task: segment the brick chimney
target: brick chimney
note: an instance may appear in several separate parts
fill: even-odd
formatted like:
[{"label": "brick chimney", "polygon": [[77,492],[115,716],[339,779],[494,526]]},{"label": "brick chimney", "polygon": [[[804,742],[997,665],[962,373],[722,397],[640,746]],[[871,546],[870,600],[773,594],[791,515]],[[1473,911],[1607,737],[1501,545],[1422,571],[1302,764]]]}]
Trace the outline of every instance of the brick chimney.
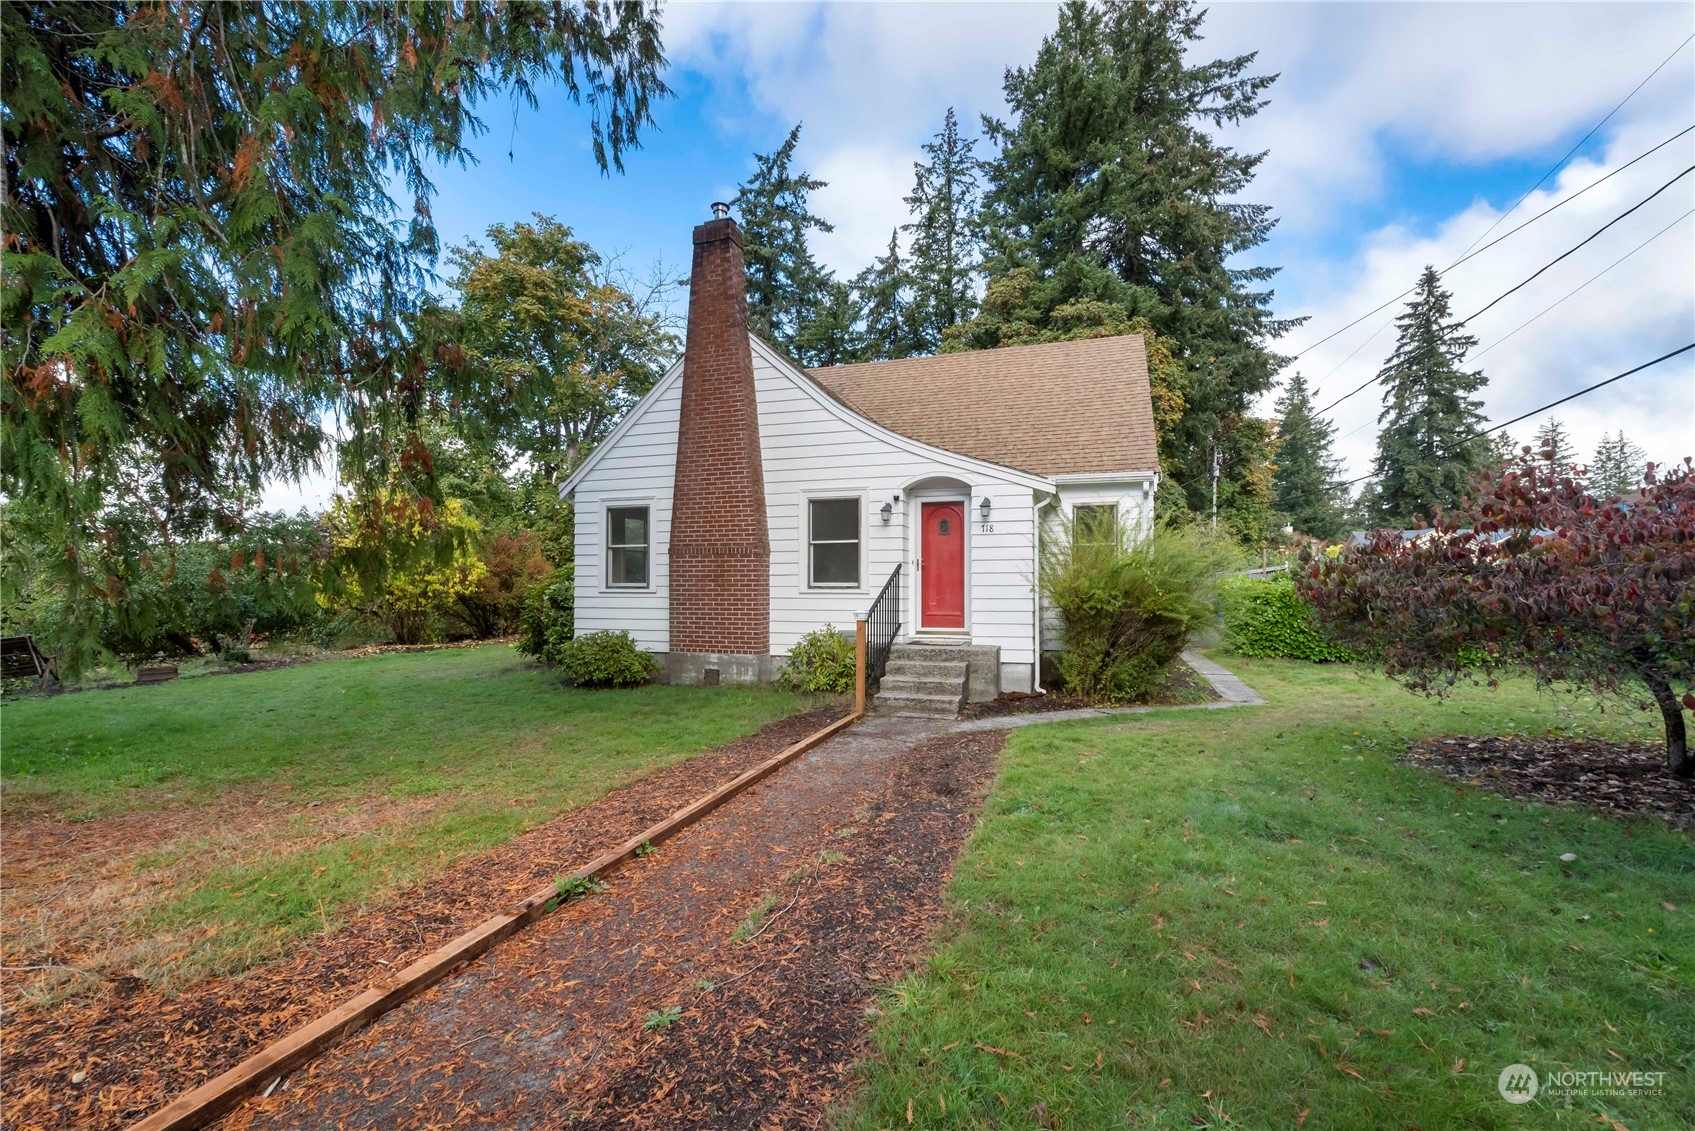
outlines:
[{"label": "brick chimney", "polygon": [[742,232],[722,204],[713,205],[716,218],[695,228],[669,551],[670,679],[674,682],[744,682],[770,677],[769,543],[756,397],[749,339]]}]

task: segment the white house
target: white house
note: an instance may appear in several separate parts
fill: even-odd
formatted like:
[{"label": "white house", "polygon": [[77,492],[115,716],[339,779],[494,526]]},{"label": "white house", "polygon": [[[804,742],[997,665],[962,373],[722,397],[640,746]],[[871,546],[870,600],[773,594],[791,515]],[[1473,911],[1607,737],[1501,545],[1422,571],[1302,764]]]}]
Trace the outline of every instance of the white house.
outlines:
[{"label": "white house", "polygon": [[664,659],[666,678],[676,683],[768,680],[799,637],[828,623],[848,630],[889,584],[899,597],[899,641],[970,648],[972,699],[1037,686],[1043,617],[1036,582],[1041,541],[1088,508],[1111,508],[1122,523],[1145,529],[1151,524],[1158,463],[1143,341],[1134,335],[806,370],[748,331],[740,231],[717,205],[720,218],[696,228],[686,353],[563,485],[576,505],[575,615],[578,632],[622,628]]}]

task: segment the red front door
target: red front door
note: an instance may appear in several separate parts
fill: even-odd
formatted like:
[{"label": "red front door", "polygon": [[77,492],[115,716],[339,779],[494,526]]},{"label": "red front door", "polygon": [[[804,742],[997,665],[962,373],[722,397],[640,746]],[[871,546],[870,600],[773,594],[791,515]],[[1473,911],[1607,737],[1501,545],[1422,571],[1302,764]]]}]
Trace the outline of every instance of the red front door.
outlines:
[{"label": "red front door", "polygon": [[921,580],[921,628],[964,628],[965,536],[963,503],[957,502],[924,502],[921,507],[922,525],[921,552],[919,575]]}]

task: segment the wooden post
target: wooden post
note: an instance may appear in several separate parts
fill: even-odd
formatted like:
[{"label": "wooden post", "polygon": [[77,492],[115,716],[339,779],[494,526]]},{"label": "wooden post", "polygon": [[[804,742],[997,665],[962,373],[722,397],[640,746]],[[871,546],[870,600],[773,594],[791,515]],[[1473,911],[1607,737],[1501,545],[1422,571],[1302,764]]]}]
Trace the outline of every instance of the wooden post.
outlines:
[{"label": "wooden post", "polygon": [[867,621],[862,618],[856,618],[855,630],[855,715],[863,715],[866,708],[867,678]]}]

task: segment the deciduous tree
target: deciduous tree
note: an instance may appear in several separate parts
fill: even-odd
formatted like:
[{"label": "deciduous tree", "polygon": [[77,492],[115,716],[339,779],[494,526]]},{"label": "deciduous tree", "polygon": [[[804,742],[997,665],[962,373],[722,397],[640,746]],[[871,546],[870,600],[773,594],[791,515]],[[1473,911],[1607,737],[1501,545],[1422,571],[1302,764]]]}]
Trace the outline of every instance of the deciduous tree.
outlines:
[{"label": "deciduous tree", "polygon": [[1695,711],[1695,479],[1688,464],[1659,477],[1650,469],[1643,501],[1627,508],[1598,501],[1570,476],[1551,477],[1527,448],[1517,463],[1487,472],[1473,501],[1439,515],[1431,530],[1412,540],[1384,530],[1365,545],[1331,557],[1308,558],[1299,584],[1338,640],[1415,690],[1439,694],[1463,678],[1492,677],[1500,670],[1526,670],[1543,682],[1573,682],[1603,693],[1629,693],[1643,687],[1663,716],[1668,769],[1683,777],[1695,775],[1684,711]]},{"label": "deciduous tree", "polygon": [[491,226],[487,231],[492,253],[473,241],[450,252],[459,299],[456,331],[466,351],[465,366],[485,383],[457,414],[482,439],[528,460],[548,482],[558,482],[609,431],[621,413],[648,391],[675,355],[680,344],[660,306],[658,279],[644,288],[616,276],[598,254],[554,218],[537,213],[533,222]]}]

